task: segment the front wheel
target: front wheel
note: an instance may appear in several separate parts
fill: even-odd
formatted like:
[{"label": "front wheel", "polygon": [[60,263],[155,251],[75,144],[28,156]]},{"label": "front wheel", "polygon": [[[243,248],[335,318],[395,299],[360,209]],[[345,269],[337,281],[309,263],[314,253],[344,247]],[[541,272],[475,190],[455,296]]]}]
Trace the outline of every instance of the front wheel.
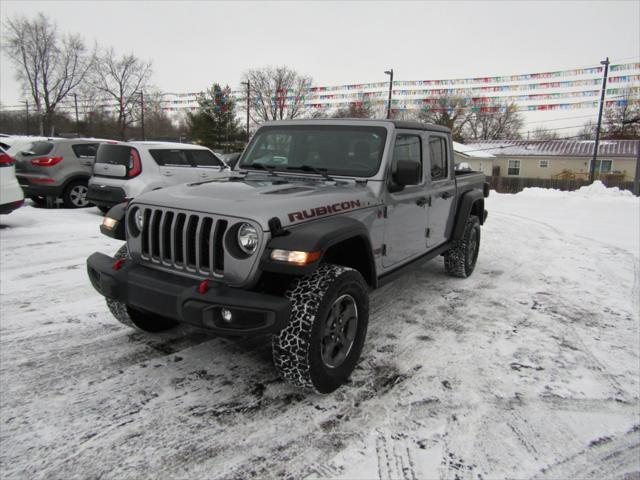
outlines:
[{"label": "front wheel", "polygon": [[445,253],[444,258],[446,272],[452,276],[462,278],[468,278],[474,271],[478,256],[480,244],[480,223],[477,216],[471,215],[467,220],[462,237],[458,240],[454,241],[451,249]]},{"label": "front wheel", "polygon": [[[141,311],[131,307],[119,301],[107,298],[106,303],[113,316],[121,323],[127,326],[146,332],[155,333],[167,330],[176,326],[178,323],[173,320]],[[118,260],[122,258],[126,259],[130,258],[126,243],[117,251],[114,257]]]},{"label": "front wheel", "polygon": [[314,273],[296,280],[285,294],[292,304],[292,311],[289,323],[279,334],[273,337],[273,357],[276,370],[285,381],[295,386],[312,389],[321,393],[330,393],[346,382],[356,365],[363,347],[367,330],[369,309],[368,288],[361,274],[353,269],[337,265],[323,264]]}]

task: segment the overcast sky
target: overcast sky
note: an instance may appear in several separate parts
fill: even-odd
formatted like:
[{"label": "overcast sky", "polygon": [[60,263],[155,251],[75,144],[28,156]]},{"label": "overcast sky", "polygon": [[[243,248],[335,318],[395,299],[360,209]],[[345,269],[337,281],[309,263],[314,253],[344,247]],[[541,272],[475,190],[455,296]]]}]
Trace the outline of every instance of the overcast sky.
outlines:
[{"label": "overcast sky", "polygon": [[[53,18],[61,31],[80,33],[88,42],[113,47],[121,53],[130,52],[154,62],[154,85],[165,91],[200,91],[215,81],[237,87],[244,69],[272,64],[284,64],[313,77],[315,85],[385,81],[384,70],[393,66],[396,80],[430,79],[525,73],[594,65],[607,56],[614,60],[632,61],[640,56],[640,1],[616,1],[526,2],[522,1],[468,2],[247,2],[133,2],[51,1],[39,2],[0,0],[1,20],[17,14],[31,16],[41,11]],[[1,67],[0,101],[7,106],[23,98],[12,66],[3,55]]]}]

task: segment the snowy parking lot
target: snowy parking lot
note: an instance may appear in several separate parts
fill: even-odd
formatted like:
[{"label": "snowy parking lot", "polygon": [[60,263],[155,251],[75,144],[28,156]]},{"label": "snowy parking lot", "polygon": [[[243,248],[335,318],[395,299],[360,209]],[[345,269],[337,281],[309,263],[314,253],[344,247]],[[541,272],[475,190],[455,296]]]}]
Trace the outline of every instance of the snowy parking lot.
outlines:
[{"label": "snowy parking lot", "polygon": [[116,323],[86,277],[85,260],[94,250],[114,254],[120,243],[99,234],[99,210],[47,210],[28,206],[0,219],[0,472],[3,478],[346,478],[350,479],[635,478],[640,470],[640,314],[640,199],[595,185],[589,190],[571,193],[531,189],[516,195],[491,194],[477,269],[471,278],[462,280],[445,276],[441,257],[372,293],[370,327],[362,359],[349,384],[326,396],[303,393],[280,382],[270,361],[269,339],[223,339],[189,326],[155,336],[138,333]]}]

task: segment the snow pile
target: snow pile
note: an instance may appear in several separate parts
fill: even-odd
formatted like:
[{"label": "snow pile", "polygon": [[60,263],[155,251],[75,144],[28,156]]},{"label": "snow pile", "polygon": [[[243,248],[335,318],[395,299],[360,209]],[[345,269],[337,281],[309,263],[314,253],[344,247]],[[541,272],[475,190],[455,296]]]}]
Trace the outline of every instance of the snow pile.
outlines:
[{"label": "snow pile", "polygon": [[601,199],[608,198],[613,198],[620,199],[620,197],[637,200],[633,193],[628,190],[622,190],[617,187],[607,188],[600,180],[596,180],[593,184],[581,187],[575,191],[564,191],[553,189],[534,187],[525,188],[522,192],[517,193],[516,195],[523,197],[569,198],[580,197]]}]

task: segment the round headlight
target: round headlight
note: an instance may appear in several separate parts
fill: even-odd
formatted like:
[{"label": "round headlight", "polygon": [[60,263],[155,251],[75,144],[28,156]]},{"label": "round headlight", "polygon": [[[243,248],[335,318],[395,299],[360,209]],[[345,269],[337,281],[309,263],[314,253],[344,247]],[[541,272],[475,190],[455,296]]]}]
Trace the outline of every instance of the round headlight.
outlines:
[{"label": "round headlight", "polygon": [[134,213],[134,218],[136,225],[138,228],[138,230],[142,231],[143,229],[144,221],[143,212],[141,209],[137,209]]},{"label": "round headlight", "polygon": [[242,223],[238,230],[237,237],[239,246],[243,252],[250,255],[254,253],[258,246],[258,233],[255,227],[247,223]]},{"label": "round headlight", "polygon": [[144,221],[142,209],[136,207],[129,213],[128,220],[128,227],[127,229],[129,234],[135,237],[139,235],[142,230],[143,225]]}]

